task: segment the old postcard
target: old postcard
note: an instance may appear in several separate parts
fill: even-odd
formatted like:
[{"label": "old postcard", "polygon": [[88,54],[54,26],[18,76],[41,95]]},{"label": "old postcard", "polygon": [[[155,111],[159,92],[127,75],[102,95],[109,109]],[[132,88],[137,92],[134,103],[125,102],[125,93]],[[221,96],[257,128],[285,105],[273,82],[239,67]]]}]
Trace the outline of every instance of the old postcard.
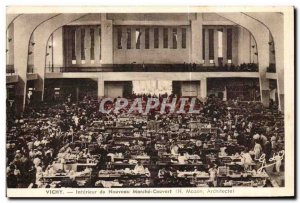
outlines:
[{"label": "old postcard", "polygon": [[6,16],[6,171],[7,198],[39,197],[50,198],[130,198],[134,197],[153,198],[253,197],[291,197],[295,196],[294,122],[294,7],[107,7],[70,6],[58,7],[26,7],[8,6]]}]

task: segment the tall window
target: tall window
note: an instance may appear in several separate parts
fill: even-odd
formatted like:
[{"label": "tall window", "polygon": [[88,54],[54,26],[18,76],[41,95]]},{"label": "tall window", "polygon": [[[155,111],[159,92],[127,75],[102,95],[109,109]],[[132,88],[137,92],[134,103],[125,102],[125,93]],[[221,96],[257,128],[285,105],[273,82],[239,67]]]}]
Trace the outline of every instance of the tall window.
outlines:
[{"label": "tall window", "polygon": [[218,35],[218,58],[222,58],[223,56],[223,29],[218,29],[218,33],[217,31]]},{"label": "tall window", "polygon": [[178,29],[174,28],[173,27],[172,34],[173,48],[176,49],[177,49],[177,30]]},{"label": "tall window", "polygon": [[129,28],[127,28],[127,49],[131,49],[131,29]]},{"label": "tall window", "polygon": [[154,48],[159,48],[159,29],[158,28],[154,28]]},{"label": "tall window", "polygon": [[90,59],[93,60],[95,59],[94,49],[95,41],[94,30],[92,27],[90,30],[90,37],[91,41],[90,50]]},{"label": "tall window", "polygon": [[145,31],[145,49],[149,49],[149,28],[146,28]]},{"label": "tall window", "polygon": [[214,60],[214,29],[209,29],[209,60]]},{"label": "tall window", "polygon": [[117,40],[118,42],[117,41],[118,45],[118,49],[122,49],[122,28],[119,27],[117,30]]},{"label": "tall window", "polygon": [[72,54],[72,65],[74,60],[76,65],[76,50],[75,52],[76,48],[76,29],[72,29],[71,32],[71,40]]},{"label": "tall window", "polygon": [[227,58],[228,60],[232,60],[232,29],[230,28],[228,29],[227,30]]},{"label": "tall window", "polygon": [[168,28],[164,28],[163,31],[163,46],[164,48],[168,48]]},{"label": "tall window", "polygon": [[136,36],[135,34],[136,38],[136,49],[140,49],[140,43],[141,33],[140,28],[137,28],[136,31]]},{"label": "tall window", "polygon": [[85,60],[85,29],[81,29],[81,60]]},{"label": "tall window", "polygon": [[186,28],[182,28],[182,48],[186,48]]},{"label": "tall window", "polygon": [[100,38],[99,41],[99,58],[101,61],[101,42],[102,44],[101,39],[102,41],[101,36],[101,28],[99,28],[99,36],[96,36]]},{"label": "tall window", "polygon": [[202,58],[205,62],[205,53],[206,55],[205,50],[206,52],[205,47],[205,29],[202,29]]}]

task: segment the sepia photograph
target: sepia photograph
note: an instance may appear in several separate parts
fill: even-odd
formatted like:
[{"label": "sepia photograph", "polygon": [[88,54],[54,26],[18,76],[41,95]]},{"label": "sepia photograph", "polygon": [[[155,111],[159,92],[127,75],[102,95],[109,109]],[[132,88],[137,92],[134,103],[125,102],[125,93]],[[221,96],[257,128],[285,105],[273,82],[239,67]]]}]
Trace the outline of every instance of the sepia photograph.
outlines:
[{"label": "sepia photograph", "polygon": [[295,195],[294,146],[294,7],[104,7],[62,6],[58,7],[8,6],[6,12],[6,163],[6,195],[10,198],[30,197],[63,198],[92,197],[101,198],[164,197],[168,198],[239,197],[291,197]]}]

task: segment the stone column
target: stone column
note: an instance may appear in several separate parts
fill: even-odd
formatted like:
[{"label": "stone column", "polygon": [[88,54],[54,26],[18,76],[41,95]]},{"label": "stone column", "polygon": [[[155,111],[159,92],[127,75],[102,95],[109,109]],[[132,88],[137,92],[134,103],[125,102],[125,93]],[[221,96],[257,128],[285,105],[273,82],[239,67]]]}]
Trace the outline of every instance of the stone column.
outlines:
[{"label": "stone column", "polygon": [[112,20],[106,20],[106,14],[101,14],[101,48],[102,46],[101,50],[102,64],[113,64],[113,29]]},{"label": "stone column", "polygon": [[75,44],[76,44],[75,47],[76,63],[77,64],[81,64],[81,28],[77,28],[75,34],[76,32],[75,37],[76,35],[75,40],[76,41]]},{"label": "stone column", "polygon": [[220,65],[218,63],[218,29],[214,29],[214,62],[215,66],[216,66]]},{"label": "stone column", "polygon": [[95,53],[94,52],[95,60],[95,64],[100,64],[100,57],[101,43],[100,28],[96,28],[94,32],[95,45],[94,49]]},{"label": "stone column", "polygon": [[205,64],[206,66],[210,64],[209,55],[209,33],[208,29],[205,29],[205,57],[204,61],[205,59]]},{"label": "stone column", "polygon": [[227,64],[227,29],[225,28],[223,29],[222,40],[222,45],[223,47],[222,46],[223,60],[223,65]]},{"label": "stone column", "polygon": [[104,97],[104,81],[102,77],[102,74],[99,78],[98,76],[98,88],[97,93],[98,99],[100,99]]},{"label": "stone column", "polygon": [[205,77],[206,78],[201,78],[200,83],[200,89],[201,89],[200,93],[200,97],[203,99],[205,99],[207,96],[207,78]]},{"label": "stone column", "polygon": [[90,28],[85,28],[85,37],[84,41],[85,47],[84,45],[85,51],[85,60],[87,65],[90,64],[91,64],[90,55],[91,57],[91,43]]},{"label": "stone column", "polygon": [[[197,14],[196,20],[192,20],[191,23],[191,45],[192,61],[190,62],[198,64],[202,63],[202,27],[203,29],[202,22],[202,14]],[[181,44],[180,45],[181,47]]]}]

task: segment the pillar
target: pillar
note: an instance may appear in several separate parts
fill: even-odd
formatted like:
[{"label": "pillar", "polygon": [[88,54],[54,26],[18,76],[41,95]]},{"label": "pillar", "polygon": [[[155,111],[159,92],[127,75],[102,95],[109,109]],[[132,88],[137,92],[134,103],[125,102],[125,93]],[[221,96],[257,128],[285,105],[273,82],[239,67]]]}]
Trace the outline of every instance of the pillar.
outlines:
[{"label": "pillar", "polygon": [[94,32],[95,46],[94,48],[95,52],[94,57],[95,55],[95,64],[100,64],[100,58],[101,42],[101,38],[100,33],[101,35],[100,28],[96,28]]},{"label": "pillar", "polygon": [[[149,47],[150,51],[152,49],[154,49],[154,28],[149,28]],[[134,44],[134,50],[135,48],[135,37],[133,38]],[[180,47],[178,46],[177,46],[178,48]],[[135,34],[135,29],[134,32]],[[178,33],[178,29],[177,32]],[[178,36],[178,34],[176,35]],[[178,41],[177,43],[179,43]]]},{"label": "pillar", "polygon": [[84,42],[85,46],[84,44],[85,50],[85,58],[86,64],[91,64],[91,58],[90,60],[91,54],[91,43],[90,28],[88,27],[89,28],[85,28],[85,37]]},{"label": "pillar", "polygon": [[266,78],[266,69],[269,65],[269,51],[268,53],[269,47],[268,40],[261,40],[264,39],[269,39],[269,32],[262,32],[260,36],[260,38],[256,38],[257,44],[259,69],[260,81],[261,101],[264,107],[269,107],[270,94],[269,79]]},{"label": "pillar", "polygon": [[207,78],[201,78],[200,83],[200,89],[201,89],[200,93],[200,97],[203,99],[205,99],[207,96]]},{"label": "pillar", "polygon": [[163,28],[165,27],[158,27],[159,31],[159,39],[158,37],[159,41],[159,49],[163,49]]},{"label": "pillar", "polygon": [[208,29],[205,29],[205,65],[209,65],[210,64],[209,55],[209,33]]},{"label": "pillar", "polygon": [[261,92],[261,98],[262,96],[261,101],[263,105],[263,106],[268,107],[269,107],[270,94],[270,90],[268,89],[262,89]]},{"label": "pillar", "polygon": [[222,49],[223,61],[223,65],[227,64],[228,63],[227,58],[227,29],[225,28],[223,28],[222,41],[222,47],[223,45]]},{"label": "pillar", "polygon": [[141,34],[142,33],[140,37],[140,49],[145,49],[145,28],[141,27],[140,30]]},{"label": "pillar", "polygon": [[104,81],[102,77],[99,77],[98,80],[98,86],[97,93],[98,99],[100,99],[104,97]]},{"label": "pillar", "polygon": [[[196,20],[192,20],[191,23],[191,45],[192,61],[190,62],[198,64],[202,63],[202,27],[203,29],[202,22],[202,14],[197,14]],[[180,46],[181,48],[181,43]]]},{"label": "pillar", "polygon": [[102,64],[113,64],[113,29],[112,20],[106,20],[106,14],[101,14],[101,42],[102,48],[101,50]]},{"label": "pillar", "polygon": [[[137,28],[133,27],[131,29],[131,49],[136,49],[136,29]],[[150,44],[150,49],[151,47],[151,43]],[[151,29],[150,32],[151,33]],[[149,35],[151,36],[151,34]],[[151,42],[151,40],[149,41]]]},{"label": "pillar", "polygon": [[233,27],[232,30],[232,62],[234,65],[238,65],[238,57],[239,53],[238,48],[238,34],[239,34],[237,30],[238,30],[237,27]]},{"label": "pillar", "polygon": [[76,33],[75,36],[76,36],[75,39],[75,50],[76,60],[76,64],[81,64],[81,28],[77,28],[75,32]]},{"label": "pillar", "polygon": [[214,62],[215,66],[219,66],[218,59],[218,29],[214,29]]}]

